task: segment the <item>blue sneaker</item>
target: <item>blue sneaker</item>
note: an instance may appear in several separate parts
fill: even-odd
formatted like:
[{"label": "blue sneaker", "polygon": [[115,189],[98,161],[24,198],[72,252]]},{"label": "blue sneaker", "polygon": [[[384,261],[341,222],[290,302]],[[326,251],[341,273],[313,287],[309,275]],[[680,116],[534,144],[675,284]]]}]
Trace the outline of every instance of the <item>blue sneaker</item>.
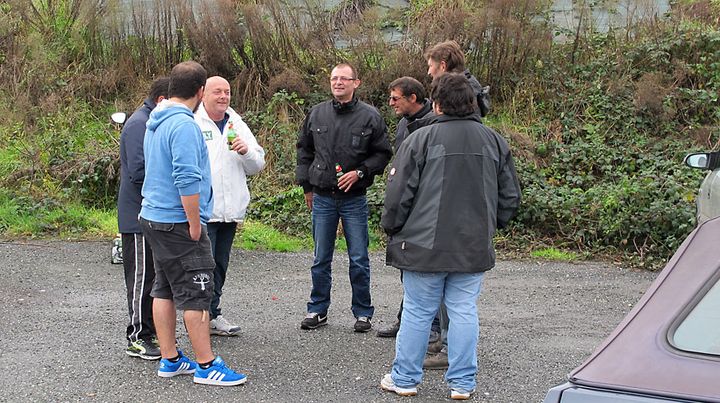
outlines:
[{"label": "blue sneaker", "polygon": [[178,350],[180,358],[176,363],[164,358],[159,362],[158,375],[166,378],[173,377],[177,375],[188,374],[192,374],[196,372],[197,364],[183,355],[182,351]]},{"label": "blue sneaker", "polygon": [[194,376],[194,382],[196,383],[221,386],[232,386],[244,384],[246,381],[246,377],[244,374],[238,373],[227,367],[220,356],[216,356],[209,368],[205,369],[198,366]]}]

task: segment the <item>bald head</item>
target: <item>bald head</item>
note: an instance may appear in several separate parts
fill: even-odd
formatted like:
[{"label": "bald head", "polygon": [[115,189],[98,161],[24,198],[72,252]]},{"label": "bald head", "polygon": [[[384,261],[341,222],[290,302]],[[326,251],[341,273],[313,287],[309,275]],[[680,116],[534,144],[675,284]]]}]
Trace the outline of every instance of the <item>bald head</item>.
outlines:
[{"label": "bald head", "polygon": [[227,109],[228,109],[231,97],[229,81],[219,76],[214,76],[207,79],[205,86],[205,91],[203,99],[203,105],[210,118],[214,121],[219,121],[223,119]]}]

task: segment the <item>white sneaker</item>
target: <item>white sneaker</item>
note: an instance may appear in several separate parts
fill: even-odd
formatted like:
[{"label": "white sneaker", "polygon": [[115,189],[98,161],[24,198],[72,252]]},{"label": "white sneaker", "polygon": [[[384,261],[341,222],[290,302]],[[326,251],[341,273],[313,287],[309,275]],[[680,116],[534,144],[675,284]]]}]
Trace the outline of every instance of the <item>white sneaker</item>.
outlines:
[{"label": "white sneaker", "polygon": [[404,396],[415,396],[417,393],[417,387],[407,388],[397,387],[392,379],[390,374],[385,374],[381,381],[380,386],[383,390],[396,393],[397,395]]},{"label": "white sneaker", "polygon": [[451,399],[456,400],[468,400],[473,393],[475,392],[475,390],[467,391],[460,389],[451,389]]},{"label": "white sneaker", "polygon": [[230,336],[234,336],[238,335],[241,329],[239,326],[233,325],[229,322],[221,315],[220,315],[210,321],[210,335]]}]

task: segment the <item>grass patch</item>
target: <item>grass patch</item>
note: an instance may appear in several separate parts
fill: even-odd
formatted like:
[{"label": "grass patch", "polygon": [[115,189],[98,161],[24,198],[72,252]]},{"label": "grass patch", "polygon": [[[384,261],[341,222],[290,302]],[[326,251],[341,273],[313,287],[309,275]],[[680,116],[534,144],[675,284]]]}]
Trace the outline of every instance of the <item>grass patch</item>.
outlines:
[{"label": "grass patch", "polygon": [[236,237],[235,244],[245,250],[266,250],[282,252],[294,252],[313,248],[312,238],[300,238],[284,234],[272,227],[256,221],[246,220],[243,224],[238,237]]},{"label": "grass patch", "polygon": [[53,237],[76,239],[111,239],[117,232],[117,224],[116,211],[88,208],[76,203],[63,204],[49,199],[34,203],[29,197],[16,197],[0,192],[0,230],[4,237],[55,238]]},{"label": "grass patch", "polygon": [[550,247],[537,250],[531,252],[531,257],[538,258],[547,260],[564,261],[574,261],[578,259],[578,255],[574,252],[558,250],[558,249]]}]

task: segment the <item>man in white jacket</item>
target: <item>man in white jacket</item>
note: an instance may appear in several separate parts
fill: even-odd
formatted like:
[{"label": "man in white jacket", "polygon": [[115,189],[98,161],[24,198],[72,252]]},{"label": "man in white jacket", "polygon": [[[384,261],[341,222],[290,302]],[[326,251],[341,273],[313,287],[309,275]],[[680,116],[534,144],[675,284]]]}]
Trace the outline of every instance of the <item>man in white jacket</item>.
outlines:
[{"label": "man in white jacket", "polygon": [[243,221],[250,198],[246,177],[260,172],[265,167],[264,150],[257,142],[251,131],[238,114],[229,106],[231,97],[229,81],[216,75],[207,79],[203,101],[195,114],[195,120],[200,127],[207,146],[211,168],[212,186],[214,202],[213,214],[208,224],[208,234],[210,238],[215,262],[214,277],[214,294],[210,311],[210,333],[214,335],[233,336],[239,333],[240,327],[232,324],[223,317],[219,306],[228,267],[231,249],[238,223]]}]

